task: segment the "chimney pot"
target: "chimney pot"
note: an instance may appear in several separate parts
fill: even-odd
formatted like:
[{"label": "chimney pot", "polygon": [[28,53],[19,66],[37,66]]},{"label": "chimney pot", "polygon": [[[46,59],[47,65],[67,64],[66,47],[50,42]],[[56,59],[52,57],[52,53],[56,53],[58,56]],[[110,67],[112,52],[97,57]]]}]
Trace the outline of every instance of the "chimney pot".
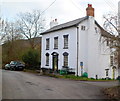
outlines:
[{"label": "chimney pot", "polygon": [[86,15],[89,16],[93,16],[94,18],[94,8],[92,8],[92,4],[88,4],[88,7],[86,9]]},{"label": "chimney pot", "polygon": [[57,22],[57,19],[55,19],[55,22]]},{"label": "chimney pot", "polygon": [[92,5],[90,4],[88,4],[88,7],[92,7]]},{"label": "chimney pot", "polygon": [[54,26],[58,25],[57,19],[55,19],[51,21],[50,24],[50,28],[54,27]]}]

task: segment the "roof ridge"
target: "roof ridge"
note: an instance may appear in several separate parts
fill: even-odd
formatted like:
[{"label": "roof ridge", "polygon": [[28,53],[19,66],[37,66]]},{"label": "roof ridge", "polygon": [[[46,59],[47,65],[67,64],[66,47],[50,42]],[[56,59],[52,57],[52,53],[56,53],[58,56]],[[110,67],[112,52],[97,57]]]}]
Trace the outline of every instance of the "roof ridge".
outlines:
[{"label": "roof ridge", "polygon": [[60,24],[49,29],[44,32],[41,33],[41,35],[46,34],[50,32],[56,31],[62,29],[71,27],[77,25],[81,22],[89,18],[87,17],[89,16],[84,16],[86,17],[79,18],[65,23],[61,24]]},{"label": "roof ridge", "polygon": [[89,16],[84,16],[86,17],[79,18],[66,22],[55,26],[51,28],[49,29],[51,29],[57,26],[69,23],[77,20],[82,19],[87,17]]}]

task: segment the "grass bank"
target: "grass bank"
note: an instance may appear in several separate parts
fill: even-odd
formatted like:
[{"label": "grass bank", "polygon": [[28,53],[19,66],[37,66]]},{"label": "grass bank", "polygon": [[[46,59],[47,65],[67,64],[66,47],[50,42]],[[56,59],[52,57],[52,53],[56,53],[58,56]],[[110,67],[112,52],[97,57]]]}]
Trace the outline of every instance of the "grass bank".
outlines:
[{"label": "grass bank", "polygon": [[[112,80],[99,79],[89,78],[83,77],[72,75],[62,75],[51,73],[45,73],[41,75],[57,78],[67,79],[74,80],[87,81],[116,81],[114,80],[110,79]],[[32,70],[24,69],[24,72],[34,73],[37,74],[41,72],[38,70]]]},{"label": "grass bank", "polygon": [[89,78],[83,77],[72,75],[61,75],[49,74],[45,74],[46,76],[55,77],[53,78],[58,78],[67,79],[74,80],[87,81],[115,81],[117,80],[113,80],[111,79],[112,80],[99,79]]}]

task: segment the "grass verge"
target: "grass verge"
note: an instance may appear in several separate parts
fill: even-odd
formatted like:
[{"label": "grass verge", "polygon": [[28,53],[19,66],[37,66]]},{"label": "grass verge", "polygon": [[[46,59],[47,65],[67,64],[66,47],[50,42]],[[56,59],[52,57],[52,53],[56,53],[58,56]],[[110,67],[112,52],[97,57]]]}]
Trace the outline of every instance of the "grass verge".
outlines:
[{"label": "grass verge", "polygon": [[104,79],[99,79],[89,78],[83,77],[72,75],[62,75],[48,74],[44,74],[47,76],[58,78],[69,79],[74,80],[87,81],[117,81],[115,80],[110,79],[112,80],[104,80],[106,79],[102,80]]},{"label": "grass verge", "polygon": [[[97,79],[97,80],[93,78],[89,78],[83,77],[72,75],[62,75],[49,73],[43,73],[45,74],[41,74],[43,75],[56,78],[68,79],[73,80],[87,81],[116,81],[114,80],[109,80],[101,79]],[[24,69],[24,72],[35,73],[36,74],[41,73],[37,70],[32,70]]]}]

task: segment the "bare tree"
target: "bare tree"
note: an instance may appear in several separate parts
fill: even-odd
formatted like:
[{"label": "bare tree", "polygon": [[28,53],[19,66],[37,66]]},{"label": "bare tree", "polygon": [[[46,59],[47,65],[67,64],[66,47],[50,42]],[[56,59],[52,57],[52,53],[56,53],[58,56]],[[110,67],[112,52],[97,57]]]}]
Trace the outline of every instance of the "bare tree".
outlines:
[{"label": "bare tree", "polygon": [[19,16],[19,19],[17,23],[18,23],[19,29],[22,34],[28,39],[31,46],[31,48],[35,48],[35,42],[34,44],[35,38],[40,36],[40,32],[44,31],[44,23],[45,19],[43,19],[43,16],[42,16],[40,11],[38,10],[34,10],[31,12],[21,13],[17,16]]},{"label": "bare tree", "polygon": [[116,61],[118,62],[116,62],[118,66],[118,72],[120,77],[120,29],[117,27],[119,26],[118,23],[118,17],[116,13],[116,15],[114,14],[108,14],[104,16],[105,21],[103,26],[105,30],[106,30],[113,35],[113,38],[112,36],[110,40],[112,44],[111,43],[110,48],[114,48],[116,51],[117,58]]},{"label": "bare tree", "polygon": [[6,31],[7,26],[7,22],[0,17],[0,44],[2,44],[4,39],[5,39],[6,35],[5,31]]},{"label": "bare tree", "polygon": [[6,19],[6,21],[1,18],[0,21],[0,31],[1,43],[9,42],[13,42],[15,40],[22,38],[22,36],[16,26],[17,23],[13,22],[8,22]]}]

